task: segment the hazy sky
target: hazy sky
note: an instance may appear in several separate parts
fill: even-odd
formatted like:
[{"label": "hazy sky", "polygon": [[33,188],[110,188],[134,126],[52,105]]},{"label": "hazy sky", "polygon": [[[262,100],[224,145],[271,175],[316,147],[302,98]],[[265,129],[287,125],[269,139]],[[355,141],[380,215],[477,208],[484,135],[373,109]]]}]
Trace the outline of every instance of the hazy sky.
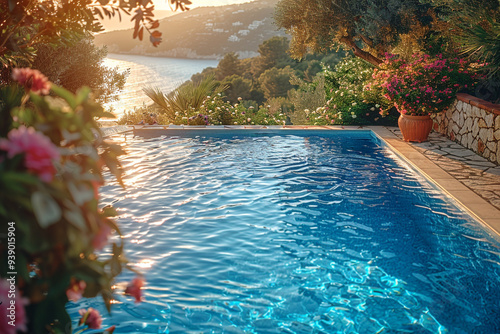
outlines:
[{"label": "hazy sky", "polygon": [[[191,8],[206,6],[216,6],[232,4],[238,4],[242,3],[251,2],[251,0],[191,0],[192,4],[190,7]],[[166,0],[152,0],[155,4],[155,8],[160,9],[167,9],[169,8],[168,4]]]}]

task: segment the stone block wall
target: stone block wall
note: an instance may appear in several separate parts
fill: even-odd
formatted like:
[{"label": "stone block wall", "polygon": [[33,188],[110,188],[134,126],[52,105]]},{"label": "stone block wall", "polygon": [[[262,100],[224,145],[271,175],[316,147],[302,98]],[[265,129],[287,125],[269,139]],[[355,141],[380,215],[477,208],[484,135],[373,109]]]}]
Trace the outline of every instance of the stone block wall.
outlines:
[{"label": "stone block wall", "polygon": [[500,105],[487,102],[467,94],[458,94],[455,102],[446,112],[434,115],[434,130],[439,132],[456,142],[484,157],[490,161],[500,165]]}]

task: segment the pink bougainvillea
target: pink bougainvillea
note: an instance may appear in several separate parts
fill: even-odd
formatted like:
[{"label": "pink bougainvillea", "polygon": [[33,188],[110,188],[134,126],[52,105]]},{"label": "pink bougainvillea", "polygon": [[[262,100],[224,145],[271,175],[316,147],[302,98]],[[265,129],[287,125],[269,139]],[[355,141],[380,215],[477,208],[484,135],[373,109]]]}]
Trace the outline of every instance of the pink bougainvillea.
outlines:
[{"label": "pink bougainvillea", "polygon": [[81,316],[81,318],[79,322],[79,326],[84,324],[88,326],[89,328],[93,329],[97,329],[101,328],[102,323],[102,319],[100,313],[96,310],[92,308],[88,308],[87,310],[83,309],[79,309],[79,313]]},{"label": "pink bougainvillea", "polygon": [[40,132],[36,132],[34,128],[22,126],[9,132],[7,139],[0,139],[0,150],[6,151],[8,158],[12,158],[16,155],[20,154],[24,154],[24,167],[30,172],[38,176],[43,182],[51,182],[56,172],[53,162],[61,157],[56,146],[44,135]]},{"label": "pink bougainvillea", "polygon": [[416,115],[426,115],[446,110],[453,101],[457,93],[462,89],[471,87],[480,79],[480,75],[470,69],[475,68],[480,69],[483,64],[472,64],[463,59],[453,58],[448,59],[440,55],[434,57],[416,54],[408,61],[399,58],[395,55],[386,54],[386,58],[379,68],[374,71],[373,77],[374,81],[366,87],[369,91],[375,87],[381,87],[383,96],[403,114]]},{"label": "pink bougainvillea", "polygon": [[78,281],[73,278],[72,277],[69,288],[66,290],[66,294],[68,298],[68,300],[74,301],[75,302],[82,298],[82,295],[86,287],[86,282],[84,281]]},{"label": "pink bougainvillea", "polygon": [[134,297],[136,303],[140,302],[142,297],[141,292],[141,288],[143,287],[144,283],[144,279],[141,277],[136,277],[130,282],[125,290],[125,293],[130,295]]},{"label": "pink bougainvillea", "polygon": [[26,322],[27,320],[24,308],[26,302],[20,297],[18,288],[13,281],[5,279],[0,279],[0,295],[2,298],[2,304],[0,308],[0,333],[7,334],[15,334],[17,330],[23,331],[27,331]]},{"label": "pink bougainvillea", "polygon": [[24,86],[27,91],[32,91],[33,93],[45,95],[49,94],[50,89],[51,85],[50,81],[39,71],[34,69],[26,68],[14,68],[12,72],[12,78],[19,83]]},{"label": "pink bougainvillea", "polygon": [[108,242],[108,238],[112,230],[110,226],[106,224],[99,224],[100,227],[98,232],[94,237],[92,241],[92,245],[94,249],[99,250],[103,248],[107,243]]}]

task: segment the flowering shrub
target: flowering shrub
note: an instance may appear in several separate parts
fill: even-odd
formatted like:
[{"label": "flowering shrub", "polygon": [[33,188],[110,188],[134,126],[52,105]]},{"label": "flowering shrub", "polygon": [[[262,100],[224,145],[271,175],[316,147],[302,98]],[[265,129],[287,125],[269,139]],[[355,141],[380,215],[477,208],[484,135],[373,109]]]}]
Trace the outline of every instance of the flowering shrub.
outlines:
[{"label": "flowering shrub", "polygon": [[[433,57],[426,55],[415,54],[409,62],[392,54],[387,54],[380,70],[375,70],[373,74],[373,81],[367,85],[369,90],[376,91],[380,88],[384,97],[389,103],[397,108],[400,113],[417,116],[440,112],[445,110],[452,104],[457,93],[463,89],[471,89],[482,78],[473,68],[472,64],[466,60],[457,58],[447,59],[440,55]],[[482,65],[475,64],[476,68]]]},{"label": "flowering shrub", "polygon": [[26,169],[33,174],[37,175],[43,182],[51,182],[56,171],[53,162],[59,160],[60,156],[59,152],[54,144],[45,136],[41,132],[36,132],[34,128],[26,128],[23,124],[17,129],[11,130],[8,134],[8,139],[0,139],[0,150],[7,152],[7,158],[11,159],[17,155],[24,154],[23,164]]},{"label": "flowering shrub", "polygon": [[[90,89],[82,88],[76,95],[51,83],[37,71],[29,69],[14,70],[14,77],[19,84],[0,87],[0,219],[4,224],[5,231],[0,232],[0,275],[9,279],[10,289],[16,291],[16,330],[35,334],[42,333],[68,333],[72,323],[65,309],[68,300],[77,300],[82,297],[93,297],[100,294],[109,310],[112,297],[111,285],[126,263],[122,254],[124,246],[121,239],[112,243],[111,255],[103,259],[95,252],[109,244],[109,238],[113,231],[120,232],[112,218],[115,214],[113,208],[98,208],[98,188],[104,183],[103,172],[104,167],[121,182],[121,168],[118,158],[123,152],[120,146],[103,142],[97,148],[93,134],[101,132],[94,118],[103,116],[110,117],[101,107],[90,98]],[[100,328],[100,316],[93,312],[87,315],[79,332],[88,328]],[[3,334],[13,332],[8,317],[1,317],[0,330]],[[2,287],[5,280],[0,279],[0,289],[4,298]],[[48,93],[49,86],[52,96],[38,95]],[[6,275],[10,272],[18,272],[15,276]],[[16,248],[6,246],[13,242]],[[113,329],[103,330],[111,333]]]},{"label": "flowering shrub", "polygon": [[51,84],[48,80],[40,71],[27,68],[14,68],[12,72],[12,78],[24,87],[26,91],[31,91],[36,94],[41,94],[45,95],[49,94]]},{"label": "flowering shrub", "polygon": [[332,69],[328,66],[324,66],[325,85],[326,97],[327,101],[325,105],[312,110],[305,110],[309,124],[320,125],[327,125],[340,124],[344,125],[367,124],[391,124],[396,119],[392,114],[385,118],[381,117],[380,110],[386,104],[380,96],[372,92],[365,89],[365,87],[372,78],[374,67],[359,58],[346,57]]},{"label": "flowering shrub", "polygon": [[[192,108],[181,111],[176,111],[172,120],[160,113],[157,118],[159,124],[194,125],[255,125],[259,124],[264,125],[283,125],[285,121],[286,116],[282,110],[271,111],[269,107],[258,107],[250,104],[247,108],[243,103],[241,97],[238,101],[241,103],[232,104],[224,100],[223,94],[215,94],[212,96],[207,96],[198,109]],[[136,111],[127,113],[119,120],[119,124],[139,124],[138,120],[143,119],[141,115],[147,112],[142,109],[137,109]],[[152,107],[146,107],[148,111]]]}]

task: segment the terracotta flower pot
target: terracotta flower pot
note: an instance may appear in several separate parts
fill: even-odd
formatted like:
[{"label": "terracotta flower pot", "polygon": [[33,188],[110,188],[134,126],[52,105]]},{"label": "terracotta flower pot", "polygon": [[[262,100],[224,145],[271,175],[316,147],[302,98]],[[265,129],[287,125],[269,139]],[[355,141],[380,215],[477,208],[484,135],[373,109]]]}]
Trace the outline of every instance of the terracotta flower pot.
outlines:
[{"label": "terracotta flower pot", "polygon": [[430,115],[422,116],[412,116],[404,114],[400,114],[400,116],[398,120],[398,124],[402,134],[405,141],[409,141],[420,142],[427,141],[429,133],[432,129],[433,121],[430,117]]}]

